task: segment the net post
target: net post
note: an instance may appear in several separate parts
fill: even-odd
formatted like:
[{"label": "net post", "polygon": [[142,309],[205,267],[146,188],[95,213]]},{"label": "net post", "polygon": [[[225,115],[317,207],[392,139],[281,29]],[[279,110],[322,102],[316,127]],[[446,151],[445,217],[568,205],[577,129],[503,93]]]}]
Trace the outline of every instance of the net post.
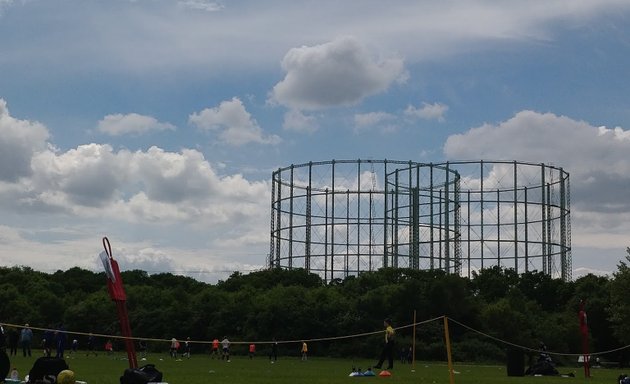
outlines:
[{"label": "net post", "polygon": [[449,380],[450,384],[454,384],[454,373],[452,360],[451,349],[450,338],[448,324],[448,318],[447,316],[443,316],[445,339],[447,354],[448,365],[449,375]]}]

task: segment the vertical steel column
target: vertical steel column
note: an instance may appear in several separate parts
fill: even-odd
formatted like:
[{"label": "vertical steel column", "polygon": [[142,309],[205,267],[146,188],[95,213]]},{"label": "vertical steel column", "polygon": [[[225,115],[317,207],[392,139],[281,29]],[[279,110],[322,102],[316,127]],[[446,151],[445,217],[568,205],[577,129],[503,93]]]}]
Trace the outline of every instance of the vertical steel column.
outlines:
[{"label": "vertical steel column", "polygon": [[446,180],[444,188],[444,192],[445,196],[444,203],[445,221],[444,225],[445,231],[445,265],[447,273],[451,273],[450,242],[450,230],[451,232],[450,223],[450,195],[449,191],[450,183],[450,177],[449,164],[447,161],[446,166]]},{"label": "vertical steel column", "polygon": [[272,175],[272,187],[271,204],[270,227],[270,247],[268,257],[268,268],[274,268],[275,246],[275,194],[276,178],[275,171]]},{"label": "vertical steel column", "polygon": [[[369,219],[368,233],[369,237],[368,242],[369,242],[368,253],[368,271],[372,271],[372,247],[374,246],[373,237],[373,226],[372,228],[373,222],[372,214],[373,206],[373,192],[371,189],[369,192],[369,216],[368,221]],[[384,252],[386,252],[385,250],[384,248]]]},{"label": "vertical steel column", "polygon": [[290,181],[291,189],[290,187],[289,210],[289,231],[288,240],[289,244],[288,257],[289,258],[288,263],[288,269],[291,270],[293,265],[293,233],[294,225],[293,227],[294,205],[294,188],[295,190],[294,181],[294,165],[292,164],[290,168]]},{"label": "vertical steel column", "polygon": [[[349,189],[347,189],[346,196],[346,243],[345,268],[345,277],[347,278],[349,275],[349,250],[350,244],[349,245],[350,238],[349,240],[350,224],[349,210],[350,202],[350,193]],[[358,252],[358,247],[357,250]]]},{"label": "vertical steel column", "polygon": [[529,272],[529,235],[528,237],[529,230],[528,205],[529,207],[528,196],[528,187],[524,185],[524,227],[525,225],[524,232],[525,258],[525,272]]},{"label": "vertical steel column", "polygon": [[420,173],[422,168],[418,165],[416,165],[416,180],[415,184],[418,191],[417,198],[416,203],[417,201],[416,212],[416,226],[415,224],[416,232],[416,240],[415,244],[416,252],[416,258],[415,256],[416,264],[415,269],[420,269],[420,225],[421,209],[420,192],[419,194],[420,188]]},{"label": "vertical steel column", "polygon": [[330,230],[331,234],[331,251],[330,262],[331,278],[331,282],[334,278],[335,264],[335,254],[336,256],[335,243],[335,206],[336,195],[335,186],[335,161],[333,158],[332,163],[332,169],[331,192],[332,195],[331,200],[331,226]]},{"label": "vertical steel column", "polygon": [[454,252],[455,272],[457,275],[461,275],[461,212],[460,196],[461,192],[460,187],[460,176],[458,172],[456,172],[454,184],[455,191],[454,196],[454,213],[455,211],[454,220],[454,237],[455,235],[454,244]]},{"label": "vertical steel column", "polygon": [[[388,251],[388,236],[390,236],[390,232],[388,226],[389,226],[387,214],[384,217],[385,222],[383,228],[384,232],[383,247],[383,255],[382,266],[387,268],[388,262],[387,264],[389,249]],[[385,189],[385,201],[384,199],[385,212],[387,212],[387,207],[391,204],[388,204],[391,194],[389,190],[389,186],[386,182]]]},{"label": "vertical steel column", "polygon": [[468,270],[468,277],[470,280],[471,276],[471,226],[472,228],[471,221],[470,210],[471,204],[471,199],[470,201],[471,191],[467,189],[467,246],[467,250],[468,254],[467,258]]},{"label": "vertical steel column", "polygon": [[443,190],[439,189],[439,194],[438,215],[439,213],[438,220],[438,229],[439,238],[438,236],[439,245],[439,249],[438,247],[439,253],[438,255],[439,259],[439,269],[444,270],[447,266],[442,262],[444,261],[443,256],[443,250],[444,246],[443,239],[443,220],[442,222],[443,214],[443,203],[442,205],[443,197]]},{"label": "vertical steel column", "polygon": [[560,183],[560,236],[561,258],[561,277],[563,281],[567,282],[567,265],[566,261],[567,257],[566,236],[566,200],[565,193],[566,195],[565,179],[563,176],[563,171],[561,167],[559,171]]},{"label": "vertical steel column", "polygon": [[420,198],[419,189],[416,185],[416,187],[412,188],[410,197],[412,197],[411,207],[412,209],[410,224],[411,222],[411,250],[410,254],[409,267],[413,269],[419,269],[419,202]]},{"label": "vertical steel column", "polygon": [[514,245],[514,268],[516,273],[518,274],[518,254],[519,256],[518,247],[518,217],[517,213],[518,205],[518,195],[517,193],[518,185],[517,164],[515,160],[513,163],[513,207]]},{"label": "vertical steel column", "polygon": [[385,186],[384,191],[384,206],[383,217],[384,223],[383,228],[384,232],[383,241],[383,259],[382,266],[387,268],[387,264],[388,248],[387,246],[388,242],[388,237],[389,233],[388,228],[389,223],[388,222],[387,210],[388,210],[389,189],[387,177],[387,159],[384,162],[384,178],[383,178]]},{"label": "vertical steel column", "polygon": [[395,216],[393,220],[394,224],[393,230],[394,232],[394,240],[393,238],[394,251],[392,257],[392,267],[397,268],[398,264],[399,248],[398,250],[399,236],[398,230],[399,222],[399,201],[400,191],[399,172],[398,168],[395,172],[395,188],[394,203],[394,207],[393,211]]},{"label": "vertical steel column", "polygon": [[485,237],[484,232],[484,189],[483,185],[484,185],[483,159],[480,163],[480,190],[479,194],[480,198],[480,249],[481,265],[481,269],[485,268],[484,267],[484,248],[485,244],[484,241]]},{"label": "vertical steel column", "polygon": [[541,231],[542,235],[541,250],[543,269],[543,273],[548,274],[547,256],[546,252],[547,250],[546,245],[547,241],[546,224],[546,190],[545,171],[545,167],[542,163],[540,164],[541,170],[541,204],[540,208],[541,212]]},{"label": "vertical steel column", "polygon": [[414,223],[414,216],[415,212],[414,203],[415,205],[414,199],[413,190],[411,182],[412,177],[411,177],[413,170],[411,160],[409,160],[407,167],[407,204],[409,205],[407,208],[407,214],[409,217],[409,244],[407,252],[409,260],[407,262],[407,267],[412,268],[414,260],[413,256],[415,251],[415,241],[414,236],[417,234],[414,232],[418,230],[417,223]]},{"label": "vertical steel column", "polygon": [[553,242],[551,226],[551,221],[553,220],[551,210],[552,206],[551,193],[551,185],[549,182],[547,185],[547,223],[546,221],[547,229],[547,250],[548,266],[548,270],[549,276],[553,276],[553,269],[554,263],[553,264],[552,242]]},{"label": "vertical steel column", "polygon": [[312,243],[312,182],[312,162],[309,162],[308,169],[308,182],[307,191],[306,214],[306,233],[305,238],[306,242],[305,247],[305,254],[306,258],[305,263],[305,269],[310,272],[311,251]]},{"label": "vertical steel column", "polygon": [[429,206],[430,210],[429,217],[430,239],[429,245],[430,261],[430,269],[435,269],[435,263],[434,256],[435,258],[434,239],[434,233],[435,229],[434,220],[434,179],[433,170],[434,168],[433,163],[430,163],[430,186],[429,184],[430,197],[429,198],[430,202]]},{"label": "vertical steel column", "polygon": [[572,256],[571,245],[571,224],[570,207],[571,203],[570,184],[569,175],[570,174],[566,173],[566,213],[566,224],[567,228],[566,233],[566,242],[565,246],[567,250],[566,259],[566,273],[567,281],[571,281],[572,277]]},{"label": "vertical steel column", "polygon": [[360,271],[360,265],[362,248],[361,243],[361,201],[363,192],[361,188],[361,161],[359,158],[357,169],[357,212],[356,216],[357,236],[356,252],[357,258],[357,275]]},{"label": "vertical steel column", "polygon": [[281,172],[278,177],[277,190],[277,210],[276,212],[277,216],[277,220],[276,220],[278,227],[276,231],[276,256],[275,254],[276,262],[276,266],[280,268],[280,249],[282,225],[281,219],[282,209],[282,195],[281,191],[282,177]]},{"label": "vertical steel column", "polygon": [[[326,282],[330,281],[327,279],[328,273],[328,221],[329,217],[328,210],[328,199],[329,191],[327,187],[325,190],[325,221],[324,219],[325,228],[324,235],[325,233],[324,248],[324,258],[325,262],[324,271],[324,281]],[[332,275],[331,278],[332,281]]]},{"label": "vertical steel column", "polygon": [[500,237],[501,232],[500,219],[500,212],[501,200],[500,191],[497,187],[497,198],[496,202],[497,212],[497,264],[500,268],[501,266],[501,244],[500,240],[501,236]]}]

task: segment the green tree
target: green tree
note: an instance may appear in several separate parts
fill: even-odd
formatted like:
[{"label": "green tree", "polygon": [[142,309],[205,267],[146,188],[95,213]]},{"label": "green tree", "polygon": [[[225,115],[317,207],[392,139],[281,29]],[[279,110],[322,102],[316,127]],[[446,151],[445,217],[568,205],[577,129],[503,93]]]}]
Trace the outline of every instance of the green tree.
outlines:
[{"label": "green tree", "polygon": [[627,292],[630,292],[630,266],[626,263],[630,262],[630,246],[626,250],[625,262],[621,261],[618,265],[617,270],[613,275],[613,279],[610,283],[610,304],[608,309],[609,313],[609,317],[614,335],[625,345],[630,344],[630,297]]}]

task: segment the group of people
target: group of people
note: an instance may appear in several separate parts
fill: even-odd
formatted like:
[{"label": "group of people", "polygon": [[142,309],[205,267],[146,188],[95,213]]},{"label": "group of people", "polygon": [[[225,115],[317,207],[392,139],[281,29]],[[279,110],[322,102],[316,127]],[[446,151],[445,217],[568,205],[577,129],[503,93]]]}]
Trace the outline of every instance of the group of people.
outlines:
[{"label": "group of people", "polygon": [[[12,328],[5,333],[4,329],[0,327],[1,342],[8,345],[10,355],[16,355],[18,344],[22,347],[24,357],[32,355],[31,348],[33,340],[33,332],[27,323],[19,332]],[[42,338],[42,345],[44,349],[44,354],[49,357],[53,354],[51,349],[55,348],[57,357],[63,358],[66,344],[66,334],[61,326],[56,331],[46,330]],[[389,318],[384,320],[385,333],[383,347],[380,358],[374,368],[380,369],[385,361],[389,361],[386,369],[393,369],[393,361],[395,330],[392,326],[392,322]],[[210,354],[212,359],[221,357],[224,361],[230,362],[230,341],[225,335],[222,342],[215,338],[212,342],[212,348]],[[87,356],[93,353],[96,357],[96,338],[90,332],[87,342]],[[170,357],[178,358],[178,353],[181,346],[177,338],[172,338],[170,344]],[[278,359],[278,343],[274,338],[271,344],[269,359],[273,364]],[[302,340],[300,351],[301,360],[305,362],[308,358],[308,344]],[[191,342],[189,336],[184,343],[183,357],[191,358]],[[256,345],[252,342],[248,347],[248,356],[252,360],[256,353]],[[110,339],[105,344],[105,351],[110,355],[113,351],[113,346]],[[78,340],[73,339],[71,347],[72,352],[76,352],[78,348]],[[138,346],[144,357],[147,349],[142,340]],[[409,361],[411,355],[406,355],[405,360]],[[401,361],[403,361],[404,349],[401,353]]]},{"label": "group of people", "polygon": [[[178,354],[181,347],[180,342],[176,338],[172,338],[170,343],[170,347],[169,351],[171,358],[178,358]],[[184,342],[182,357],[190,358],[191,354],[191,344],[190,337],[186,337],[188,338]],[[146,343],[144,349],[144,354],[146,354]]]},{"label": "group of people", "polygon": [[[228,362],[230,362],[230,349],[231,343],[225,335],[222,342],[215,338],[212,342],[212,345],[210,355],[212,359],[219,358]],[[274,338],[271,343],[268,356],[271,363],[275,363],[278,358],[279,343]],[[300,353],[302,361],[306,361],[308,356],[308,345],[304,340],[301,345]],[[256,354],[256,344],[251,342],[248,346],[248,357],[252,360]]]},{"label": "group of people", "polygon": [[5,329],[0,326],[0,331],[2,339],[0,343],[4,346],[8,347],[10,356],[16,356],[18,351],[18,347],[21,347],[24,357],[31,357],[31,347],[33,339],[33,333],[28,323],[26,323],[24,327],[19,331],[13,327]]}]

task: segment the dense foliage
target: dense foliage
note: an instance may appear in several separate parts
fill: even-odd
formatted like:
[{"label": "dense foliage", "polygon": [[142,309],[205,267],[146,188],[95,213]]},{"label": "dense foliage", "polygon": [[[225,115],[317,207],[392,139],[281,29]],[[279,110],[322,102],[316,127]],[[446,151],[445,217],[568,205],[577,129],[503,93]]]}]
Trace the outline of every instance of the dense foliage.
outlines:
[{"label": "dense foliage", "polygon": [[[418,322],[446,315],[452,319],[450,329],[455,359],[467,361],[503,361],[506,346],[496,338],[535,349],[542,340],[551,351],[570,353],[582,352],[577,314],[580,300],[585,299],[589,322],[591,351],[608,351],[630,343],[630,267],[622,261],[613,277],[589,275],[570,282],[564,282],[534,271],[518,275],[511,269],[491,268],[477,273],[470,279],[434,271],[419,271],[403,269],[385,269],[324,284],[319,277],[301,270],[266,270],[245,275],[235,272],[227,280],[211,285],[186,277],[169,274],[150,275],[140,270],[122,273],[128,297],[128,305],[134,336],[154,339],[187,338],[203,341],[227,336],[234,341],[298,340],[351,335],[382,329],[382,318],[391,317],[396,326],[412,324],[415,309]],[[70,332],[92,332],[100,334],[120,334],[115,307],[107,295],[104,273],[96,273],[78,268],[47,274],[24,268],[0,268],[0,322],[11,324],[29,323],[32,327],[55,328],[61,325]],[[312,354],[332,356],[377,356],[381,334],[372,336],[313,342],[309,346]],[[438,320],[418,325],[417,330],[417,358],[443,360],[445,355],[443,321]],[[412,344],[412,328],[399,329],[397,342],[401,348]],[[291,344],[281,344],[281,354],[297,354],[298,346]],[[155,350],[166,349],[169,343],[152,341],[149,347]],[[622,351],[604,355],[604,359],[620,361]],[[207,350],[207,344],[195,344],[197,351]],[[71,336],[85,343],[85,336]]]}]

